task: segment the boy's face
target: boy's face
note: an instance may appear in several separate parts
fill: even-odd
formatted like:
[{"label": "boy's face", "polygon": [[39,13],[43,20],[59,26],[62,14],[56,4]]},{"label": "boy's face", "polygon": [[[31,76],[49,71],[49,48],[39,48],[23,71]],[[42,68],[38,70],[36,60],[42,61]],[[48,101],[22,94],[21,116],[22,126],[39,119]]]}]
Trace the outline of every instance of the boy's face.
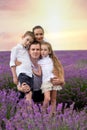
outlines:
[{"label": "boy's face", "polygon": [[23,39],[23,45],[28,48],[30,44],[31,43],[35,40],[30,36],[25,36]]}]

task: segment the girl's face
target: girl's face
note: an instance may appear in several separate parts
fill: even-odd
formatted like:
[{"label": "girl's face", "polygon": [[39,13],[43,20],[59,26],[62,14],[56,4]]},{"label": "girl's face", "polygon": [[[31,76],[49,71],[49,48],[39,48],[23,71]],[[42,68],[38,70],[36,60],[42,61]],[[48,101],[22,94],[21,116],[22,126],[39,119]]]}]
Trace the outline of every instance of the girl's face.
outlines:
[{"label": "girl's face", "polygon": [[41,45],[41,54],[42,58],[48,56],[49,54],[50,53],[47,45]]},{"label": "girl's face", "polygon": [[34,59],[39,59],[40,55],[40,53],[41,49],[39,44],[32,44],[29,49],[29,53],[31,58]]},{"label": "girl's face", "polygon": [[44,33],[42,29],[40,27],[39,29],[35,29],[34,32],[34,34],[36,41],[41,42],[42,42],[44,37]]},{"label": "girl's face", "polygon": [[25,47],[29,47],[30,43],[31,43],[35,40],[30,36],[28,35],[22,38],[24,48]]}]

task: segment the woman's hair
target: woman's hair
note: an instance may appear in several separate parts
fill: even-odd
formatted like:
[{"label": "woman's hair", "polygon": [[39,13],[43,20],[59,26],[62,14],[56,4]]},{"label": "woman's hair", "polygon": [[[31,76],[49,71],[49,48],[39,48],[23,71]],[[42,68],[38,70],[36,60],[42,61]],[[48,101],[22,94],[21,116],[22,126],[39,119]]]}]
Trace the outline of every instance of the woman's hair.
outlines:
[{"label": "woman's hair", "polygon": [[26,31],[22,37],[23,38],[27,36],[31,36],[34,40],[35,39],[34,35],[32,31]]},{"label": "woman's hair", "polygon": [[33,27],[32,31],[34,34],[35,29],[41,29],[43,32],[44,34],[44,30],[42,26],[38,25],[34,27]]},{"label": "woman's hair", "polygon": [[49,57],[53,60],[54,70],[53,72],[59,77],[63,79],[64,79],[64,72],[63,67],[60,61],[55,55],[52,49],[52,47],[50,43],[46,42],[42,42],[41,45],[46,45],[48,47],[49,51]]}]

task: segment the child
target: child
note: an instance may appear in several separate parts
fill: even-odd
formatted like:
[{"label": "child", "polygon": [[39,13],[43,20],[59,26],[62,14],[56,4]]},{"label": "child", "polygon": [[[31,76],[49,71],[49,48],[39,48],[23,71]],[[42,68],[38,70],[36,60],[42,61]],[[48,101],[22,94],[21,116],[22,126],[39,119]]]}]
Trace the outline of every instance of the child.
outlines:
[{"label": "child", "polygon": [[[11,51],[10,61],[10,65],[13,77],[13,81],[15,85],[16,83],[17,87],[18,87],[22,86],[20,87],[26,86],[26,87],[28,91],[29,92],[25,91],[25,95],[27,101],[28,99],[30,102],[32,94],[32,92],[31,91],[33,86],[33,82],[32,71],[31,63],[29,55],[28,50],[30,43],[32,43],[34,40],[34,36],[32,32],[31,31],[27,31],[22,37],[22,39],[21,43],[17,44]],[[16,66],[16,60],[20,61],[21,63],[20,65]]]},{"label": "child", "polygon": [[[54,112],[56,106],[56,102],[57,90],[61,90],[62,88],[62,86],[61,86],[64,82],[64,75],[62,66],[60,62],[56,57],[54,54],[50,43],[46,42],[42,42],[44,43],[41,43],[41,55],[42,59],[39,60],[38,64],[40,64],[42,69],[42,83],[41,90],[42,88],[42,93],[44,93],[44,97],[43,108],[46,108],[48,106],[50,99],[51,101],[52,108],[51,113],[55,113]],[[51,83],[51,79],[55,77],[58,76],[59,78],[59,85],[54,85]],[[55,76],[54,74],[55,72]]]}]

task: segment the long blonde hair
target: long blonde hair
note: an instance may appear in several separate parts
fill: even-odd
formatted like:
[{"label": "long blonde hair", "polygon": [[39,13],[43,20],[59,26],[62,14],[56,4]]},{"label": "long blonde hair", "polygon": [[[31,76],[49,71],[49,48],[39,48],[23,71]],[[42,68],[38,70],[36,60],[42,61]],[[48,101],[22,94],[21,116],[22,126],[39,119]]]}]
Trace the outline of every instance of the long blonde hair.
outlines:
[{"label": "long blonde hair", "polygon": [[50,43],[44,41],[44,42],[41,43],[41,45],[46,45],[48,47],[49,51],[49,56],[53,61],[54,68],[53,73],[60,78],[62,78],[60,79],[64,81],[64,70],[62,65],[60,61],[55,55],[52,49],[52,47]]}]

